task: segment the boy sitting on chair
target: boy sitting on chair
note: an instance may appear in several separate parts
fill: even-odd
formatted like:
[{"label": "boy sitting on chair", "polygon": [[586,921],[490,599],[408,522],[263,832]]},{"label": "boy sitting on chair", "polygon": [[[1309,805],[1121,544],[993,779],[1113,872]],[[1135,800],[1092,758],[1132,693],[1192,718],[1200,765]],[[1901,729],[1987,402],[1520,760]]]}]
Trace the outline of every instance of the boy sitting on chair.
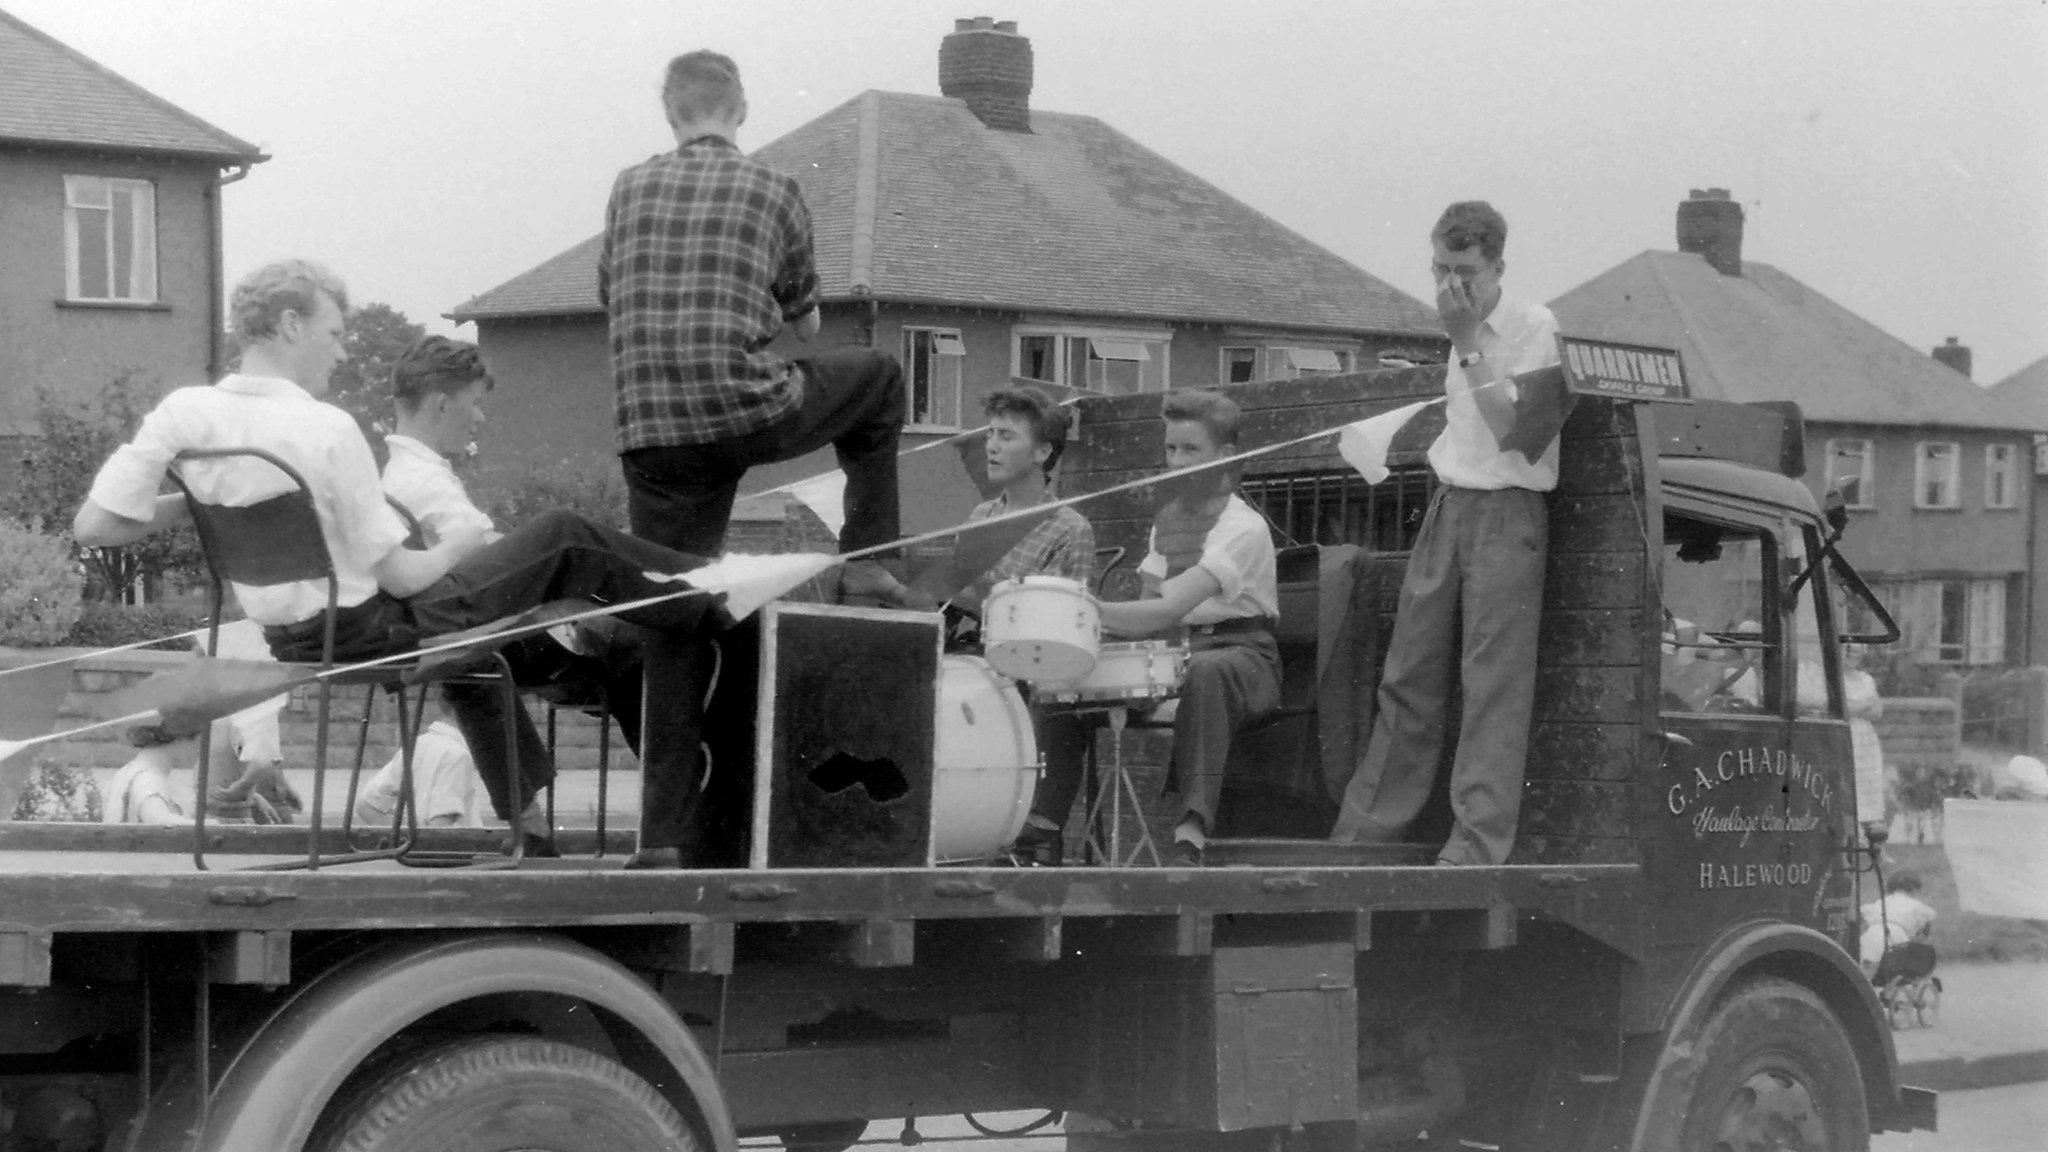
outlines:
[{"label": "boy sitting on chair", "polygon": [[[1235,493],[1235,471],[1218,468],[1190,474],[1163,486],[1146,556],[1139,567],[1144,595],[1137,601],[1101,603],[1100,616],[1105,633],[1142,638],[1186,630],[1191,650],[1174,722],[1172,775],[1184,809],[1173,833],[1173,865],[1202,865],[1231,743],[1237,731],[1278,707],[1280,671],[1274,628],[1278,615],[1276,554],[1266,520]],[[1062,827],[1080,785],[1083,755],[1098,726],[1091,717],[1051,714],[1040,727],[1047,770],[1012,855],[1026,864],[1059,864],[1062,856]],[[1243,414],[1238,404],[1219,391],[1169,392],[1162,404],[1166,466],[1170,470],[1210,464],[1234,451]]]},{"label": "boy sitting on chair", "polygon": [[[158,494],[178,454],[191,450],[259,448],[291,464],[305,479],[337,580],[334,657],[345,662],[405,652],[436,636],[459,632],[563,598],[619,603],[671,595],[676,586],[657,577],[698,568],[705,563],[565,512],[548,512],[490,544],[475,529],[418,551],[403,547],[409,529],[385,500],[368,443],[351,416],[318,400],[342,358],[346,289],[331,272],[301,260],[262,267],[237,285],[230,303],[231,322],[244,345],[241,370],[213,385],[176,389],[145,417],[133,438],[104,463],[73,523],[75,540],[86,548],[129,544],[193,516],[182,493]],[[524,709],[515,707],[521,780],[509,788],[501,752],[503,715],[498,694],[487,690],[446,695],[480,765],[496,814],[507,820],[552,780],[553,768]],[[280,660],[321,660],[329,596],[327,579],[235,588],[236,599]],[[650,678],[693,665],[707,649],[703,641],[732,623],[713,597],[683,594],[621,614],[621,618],[655,630],[665,642],[645,663]],[[180,470],[197,497],[211,506],[247,507],[293,490],[289,479],[259,458],[196,461]],[[699,749],[694,740],[647,749],[647,771],[693,778]],[[696,693],[666,693],[693,728],[702,722]],[[526,852],[553,854],[551,837],[530,834]]]}]

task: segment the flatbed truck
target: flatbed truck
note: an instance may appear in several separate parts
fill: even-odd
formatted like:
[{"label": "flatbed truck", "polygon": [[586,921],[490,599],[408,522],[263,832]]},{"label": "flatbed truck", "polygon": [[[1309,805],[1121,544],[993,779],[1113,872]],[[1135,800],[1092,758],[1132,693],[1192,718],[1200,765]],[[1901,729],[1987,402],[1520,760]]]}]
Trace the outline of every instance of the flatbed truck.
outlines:
[{"label": "flatbed truck", "polygon": [[[634,873],[585,854],[502,869],[351,865],[282,872],[237,867],[305,853],[305,827],[209,827],[208,868],[194,867],[190,830],[11,824],[0,828],[0,1147],[212,1152],[717,1150],[766,1135],[812,1151],[847,1148],[871,1120],[1035,1109],[1091,1116],[1067,1136],[1072,1147],[1564,1150],[1865,1149],[1872,1133],[1933,1126],[1934,1097],[1899,1084],[1890,1030],[1855,956],[1854,883],[1873,850],[1858,825],[1837,650],[1857,620],[1889,621],[1830,545],[1836,522],[1799,479],[1805,455],[1796,412],[1707,402],[1650,405],[1584,398],[1566,423],[1551,525],[1538,699],[1516,848],[1505,867],[1433,868],[1422,855],[1325,843],[1346,742],[1359,743],[1427,478],[1428,411],[1395,442],[1390,480],[1369,490],[1319,443],[1247,463],[1244,490],[1302,550],[1283,553],[1283,708],[1240,758],[1225,805],[1240,814],[1204,868],[934,865],[795,851],[756,796],[750,866]],[[1252,448],[1441,393],[1443,369],[1427,367],[1235,386]],[[1157,467],[1157,395],[1086,400],[1065,475],[1069,495],[1105,490]],[[831,679],[794,686],[762,658],[751,676],[757,725],[776,707],[832,724]],[[1145,501],[1126,491],[1083,504],[1106,543],[1142,547]],[[811,744],[762,739],[750,731],[758,787],[775,794]],[[930,766],[903,755],[911,793],[929,787]],[[1669,627],[1681,616],[1706,630],[1695,645]],[[1340,655],[1327,623],[1350,615]]]}]

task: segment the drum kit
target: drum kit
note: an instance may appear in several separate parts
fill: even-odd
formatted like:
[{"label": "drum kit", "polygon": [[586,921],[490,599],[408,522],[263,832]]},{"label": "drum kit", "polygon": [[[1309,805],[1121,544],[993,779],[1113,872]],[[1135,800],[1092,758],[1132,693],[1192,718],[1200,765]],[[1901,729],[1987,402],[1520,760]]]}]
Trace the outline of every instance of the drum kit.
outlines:
[{"label": "drum kit", "polygon": [[[1036,574],[999,582],[984,599],[982,630],[987,668],[1031,686],[1034,705],[1051,711],[1102,713],[1114,733],[1112,761],[1097,782],[1088,812],[1090,845],[1097,857],[1115,866],[1127,866],[1146,856],[1155,865],[1161,861],[1142,816],[1143,804],[1121,761],[1121,735],[1132,710],[1149,711],[1178,697],[1189,653],[1185,644],[1158,641],[1102,642],[1099,604],[1078,580]],[[1136,838],[1127,850],[1123,840],[1123,810],[1126,800],[1138,815]]]}]

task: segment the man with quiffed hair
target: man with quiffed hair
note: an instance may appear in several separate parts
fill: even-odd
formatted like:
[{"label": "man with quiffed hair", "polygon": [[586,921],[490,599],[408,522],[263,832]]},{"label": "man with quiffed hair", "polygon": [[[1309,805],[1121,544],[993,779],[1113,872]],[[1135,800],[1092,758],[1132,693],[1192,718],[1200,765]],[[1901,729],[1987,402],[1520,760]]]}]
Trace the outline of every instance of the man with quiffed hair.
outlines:
[{"label": "man with quiffed hair", "polygon": [[1519,387],[1511,377],[1558,363],[1556,319],[1546,307],[1502,293],[1506,220],[1485,201],[1463,201],[1448,206],[1431,232],[1437,307],[1454,352],[1446,371],[1446,425],[1427,453],[1439,483],[1410,556],[1379,690],[1376,717],[1365,755],[1348,786],[1332,838],[1353,843],[1397,842],[1425,804],[1434,784],[1450,695],[1451,653],[1456,650],[1462,710],[1450,780],[1454,828],[1437,854],[1437,864],[1504,864],[1514,842],[1532,715],[1547,543],[1547,499],[1558,482],[1558,442],[1554,432],[1534,455],[1517,441]]},{"label": "man with quiffed hair", "polygon": [[[741,153],[734,141],[748,109],[737,66],[723,54],[699,50],[674,58],[667,67],[661,101],[677,147],[620,172],[610,194],[598,274],[599,296],[607,311],[616,388],[620,453],[633,532],[677,550],[710,557],[721,553],[737,486],[751,466],[793,459],[831,444],[846,475],[842,553],[885,545],[899,537],[896,445],[907,409],[900,367],[893,357],[866,348],[833,349],[790,361],[768,347],[785,326],[805,342],[820,331],[819,292],[809,212],[797,181]],[[884,568],[871,561],[846,565],[842,595],[875,595],[885,590]]]}]

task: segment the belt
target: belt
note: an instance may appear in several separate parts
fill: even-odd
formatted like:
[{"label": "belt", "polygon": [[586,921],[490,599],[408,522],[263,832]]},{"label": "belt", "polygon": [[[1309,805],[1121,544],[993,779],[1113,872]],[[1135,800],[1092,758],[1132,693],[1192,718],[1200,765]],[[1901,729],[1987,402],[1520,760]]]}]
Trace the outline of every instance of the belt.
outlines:
[{"label": "belt", "polygon": [[1188,626],[1187,630],[1190,636],[1218,636],[1265,632],[1270,634],[1274,629],[1274,622],[1267,616],[1233,618],[1212,623]]}]

